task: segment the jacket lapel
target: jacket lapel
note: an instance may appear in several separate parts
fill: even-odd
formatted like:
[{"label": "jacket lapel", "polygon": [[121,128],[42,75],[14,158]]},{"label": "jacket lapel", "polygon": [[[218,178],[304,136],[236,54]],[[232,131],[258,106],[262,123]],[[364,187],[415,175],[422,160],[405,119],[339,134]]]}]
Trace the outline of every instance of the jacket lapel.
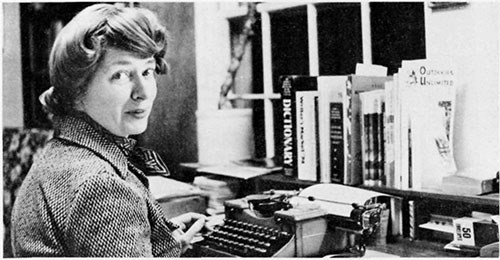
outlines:
[{"label": "jacket lapel", "polygon": [[118,147],[117,145],[95,129],[87,122],[81,118],[69,116],[62,116],[64,117],[54,116],[54,123],[56,130],[55,137],[66,140],[87,148],[92,151],[98,156],[112,165],[120,176],[125,179],[128,173],[127,166],[127,160],[125,156]]}]

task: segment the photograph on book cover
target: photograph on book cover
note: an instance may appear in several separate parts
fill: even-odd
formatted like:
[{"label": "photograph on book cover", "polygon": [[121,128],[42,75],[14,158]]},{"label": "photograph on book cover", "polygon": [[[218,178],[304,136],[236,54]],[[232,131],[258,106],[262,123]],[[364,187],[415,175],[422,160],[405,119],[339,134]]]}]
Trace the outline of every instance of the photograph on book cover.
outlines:
[{"label": "photograph on book cover", "polygon": [[124,2],[52,1],[0,1],[2,34],[3,219],[3,257],[89,256],[106,257],[154,256],[219,257],[394,257],[496,257],[494,249],[498,247],[499,178],[500,62],[500,1],[298,1],[139,1]]}]

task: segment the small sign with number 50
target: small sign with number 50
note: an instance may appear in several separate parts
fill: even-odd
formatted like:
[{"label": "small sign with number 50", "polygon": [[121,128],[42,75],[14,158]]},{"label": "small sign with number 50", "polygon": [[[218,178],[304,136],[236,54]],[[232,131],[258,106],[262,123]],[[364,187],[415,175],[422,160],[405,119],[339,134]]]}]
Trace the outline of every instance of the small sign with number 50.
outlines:
[{"label": "small sign with number 50", "polygon": [[454,222],[454,243],[462,245],[475,246],[474,230],[473,225],[473,223],[478,220],[477,219],[465,217],[463,218],[456,219],[452,222]]}]

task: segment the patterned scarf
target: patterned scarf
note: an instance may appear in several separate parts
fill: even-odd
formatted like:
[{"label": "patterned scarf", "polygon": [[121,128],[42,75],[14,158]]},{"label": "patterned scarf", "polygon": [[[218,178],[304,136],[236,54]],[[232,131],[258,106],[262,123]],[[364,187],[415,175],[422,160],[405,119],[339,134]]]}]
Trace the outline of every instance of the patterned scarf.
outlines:
[{"label": "patterned scarf", "polygon": [[114,141],[123,152],[128,159],[130,163],[134,164],[138,168],[143,171],[147,175],[156,175],[169,176],[170,172],[158,153],[153,150],[136,146],[137,142],[135,139],[122,137],[111,135],[111,136]]}]

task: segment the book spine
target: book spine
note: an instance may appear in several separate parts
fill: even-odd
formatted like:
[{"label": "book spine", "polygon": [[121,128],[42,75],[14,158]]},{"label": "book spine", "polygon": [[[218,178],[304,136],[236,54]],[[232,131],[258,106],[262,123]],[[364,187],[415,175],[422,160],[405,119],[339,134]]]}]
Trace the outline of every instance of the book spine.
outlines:
[{"label": "book spine", "polygon": [[406,190],[410,188],[410,182],[409,184],[410,176],[410,162],[411,158],[409,154],[410,150],[410,139],[411,131],[410,124],[409,111],[410,107],[407,105],[411,99],[411,94],[409,93],[409,89],[405,82],[403,77],[399,77],[399,89],[400,93],[399,97],[400,107],[400,136],[399,136],[401,144],[400,145],[400,152],[399,150],[400,161],[401,187],[399,188]]},{"label": "book spine", "polygon": [[370,186],[381,186],[384,180],[383,167],[383,103],[385,90],[377,89],[360,93],[359,95],[361,103],[361,122],[360,126],[361,134],[362,166],[363,178],[363,184]]},{"label": "book spine", "polygon": [[372,137],[373,131],[372,126],[372,117],[371,119],[373,105],[372,104],[372,95],[368,92],[364,92],[359,94],[361,103],[360,118],[361,140],[362,162],[362,170],[363,184],[368,186],[372,186],[373,176],[372,168],[373,164],[372,151],[373,148],[372,143]]},{"label": "book spine", "polygon": [[414,178],[415,178],[412,166],[413,159],[412,156],[412,133],[411,118],[409,118],[408,123],[408,156],[407,160],[408,168],[408,187],[409,189],[413,189],[414,187]]},{"label": "book spine", "polygon": [[316,129],[316,106],[315,101],[317,97],[317,91],[311,90],[295,90],[296,100],[296,120],[297,154],[297,175],[298,179],[304,180],[317,181],[317,168]]},{"label": "book spine", "polygon": [[295,98],[292,94],[292,84],[293,78],[288,76],[282,76],[280,79],[282,88],[281,91],[282,111],[283,115],[283,175],[290,177],[296,177],[296,159],[294,155],[296,147],[294,145],[296,141],[294,126],[295,116]]},{"label": "book spine", "polygon": [[375,185],[379,181],[378,160],[378,123],[377,116],[378,118],[377,111],[377,98],[375,95],[372,97],[373,101],[371,105],[372,112],[370,110],[369,118],[370,122],[369,133],[369,141],[370,155],[369,153],[370,166],[369,171],[370,175],[371,185]]},{"label": "book spine", "polygon": [[396,188],[395,179],[396,178],[394,170],[395,170],[394,147],[394,124],[395,120],[394,109],[395,104],[394,95],[394,80],[386,83],[385,90],[385,102],[384,125],[384,164],[384,171],[386,178],[385,186]]},{"label": "book spine", "polygon": [[394,74],[393,94],[394,94],[393,98],[392,98],[394,106],[393,109],[394,120],[393,127],[393,139],[392,139],[394,143],[393,147],[394,163],[394,188],[402,189],[402,159],[401,155],[402,139],[402,133],[401,131],[402,127],[401,120],[402,122],[401,115],[402,112],[401,107],[401,90],[402,86],[400,82],[400,77],[401,69],[399,69],[397,74]]},{"label": "book spine", "polygon": [[383,161],[384,163],[383,154],[383,122],[384,100],[384,90],[378,90],[375,99],[375,103],[374,110],[375,108],[374,122],[375,120],[374,129],[374,143],[375,165],[375,169],[376,173],[375,184],[377,186],[381,186],[384,182],[385,177],[384,176]]},{"label": "book spine", "polygon": [[[345,86],[346,86],[344,101],[344,109],[345,115],[343,123],[345,127],[344,138],[345,143],[344,152],[344,158],[345,166],[344,171],[343,184],[352,184],[353,174],[357,171],[361,170],[359,164],[357,163],[356,156],[354,146],[355,148],[356,137],[359,138],[361,137],[355,131],[358,126],[355,126],[355,122],[359,120],[359,113],[357,116],[352,109],[354,100],[353,99],[353,91],[351,79],[347,78]],[[361,155],[357,156],[361,158]],[[358,116],[358,119],[355,117]]]},{"label": "book spine", "polygon": [[345,156],[345,152],[344,147],[345,147],[344,132],[345,132],[344,125],[344,107],[342,102],[331,102],[330,105],[330,152],[332,160],[330,166],[331,177],[331,181],[337,183],[344,183]]},{"label": "book spine", "polygon": [[316,168],[316,181],[321,181],[322,174],[321,171],[321,156],[320,141],[320,137],[319,128],[320,130],[319,122],[320,118],[319,117],[319,108],[320,104],[319,99],[319,93],[317,92],[315,97],[314,100],[315,116],[314,121],[315,125],[314,123],[315,148]]},{"label": "book spine", "polygon": [[[372,165],[372,161],[371,154],[372,156],[371,140],[370,136],[371,132],[371,124],[370,115],[369,111],[365,110],[361,119],[361,124],[363,127],[363,133],[361,136],[362,142],[363,158],[362,157],[363,163],[363,185],[372,185],[371,181],[372,179],[371,169]],[[360,99],[363,104],[368,102],[366,99]]]},{"label": "book spine", "polygon": [[319,156],[318,156],[320,171],[320,176],[319,181],[322,183],[331,183],[331,173],[330,168],[331,164],[330,160],[331,156],[329,149],[330,149],[330,129],[331,125],[330,120],[330,102],[332,102],[332,96],[331,94],[333,89],[331,82],[332,78],[327,76],[321,76],[317,78],[318,82],[318,111],[317,116],[318,138],[317,142],[319,150]]},{"label": "book spine", "polygon": [[385,109],[385,92],[382,92],[380,103],[380,112],[378,115],[379,129],[378,127],[379,139],[379,143],[378,141],[379,149],[379,162],[378,168],[380,172],[379,177],[380,175],[380,185],[385,186],[387,182],[387,178],[384,166],[385,164],[385,137],[384,132],[385,126],[384,122],[385,114],[386,107]]}]

